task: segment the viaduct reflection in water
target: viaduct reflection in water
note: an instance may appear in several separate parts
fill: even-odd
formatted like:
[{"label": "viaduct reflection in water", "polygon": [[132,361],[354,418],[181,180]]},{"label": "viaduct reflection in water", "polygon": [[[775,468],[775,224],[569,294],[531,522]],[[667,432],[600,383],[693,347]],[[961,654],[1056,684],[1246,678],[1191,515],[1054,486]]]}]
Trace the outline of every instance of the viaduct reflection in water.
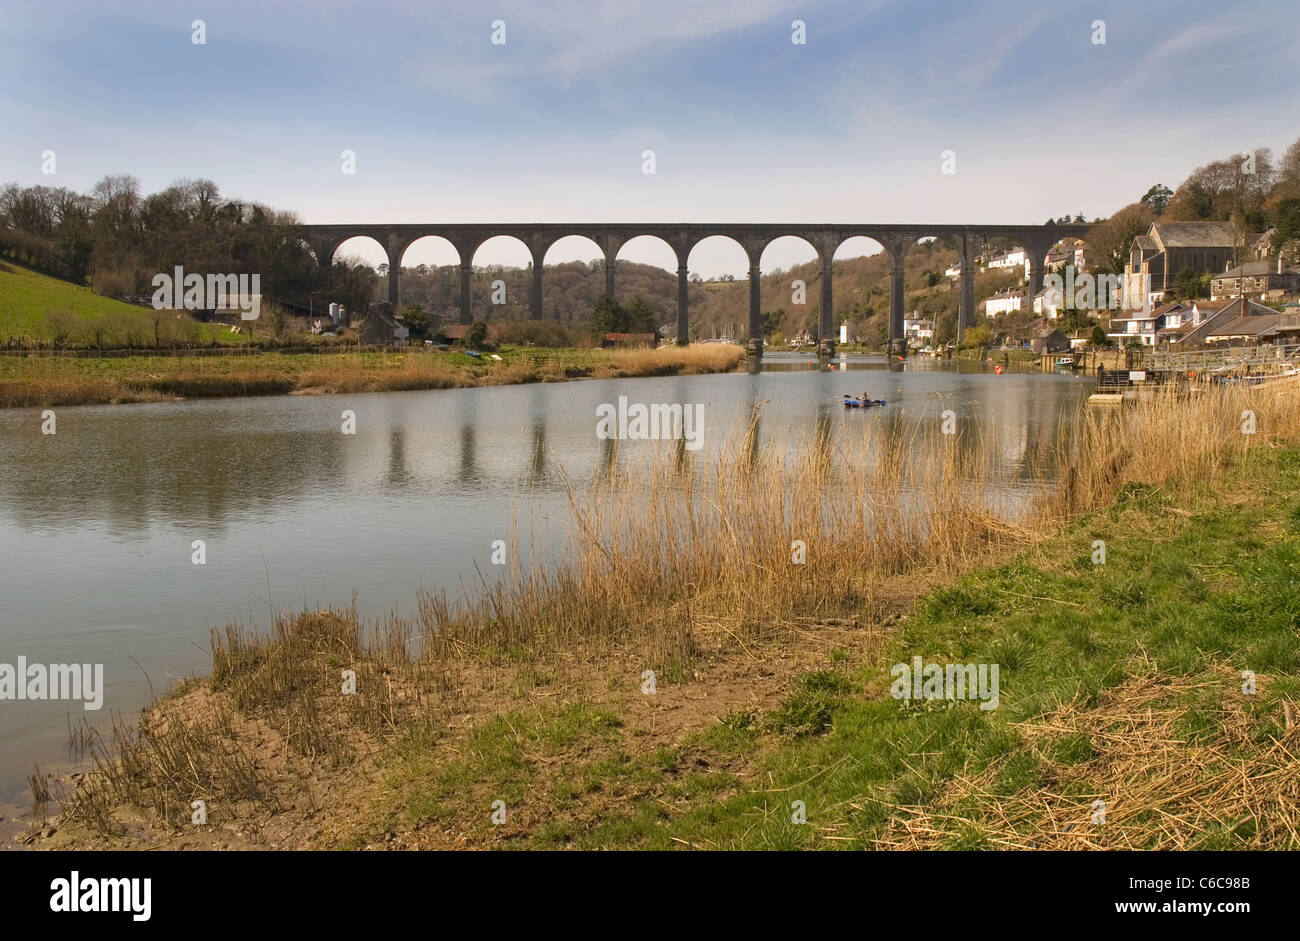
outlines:
[{"label": "viaduct reflection in water", "polygon": [[[940,431],[945,409],[956,415],[956,444],[965,449],[981,444],[997,459],[993,483],[1015,489],[1034,483],[1036,473],[1049,472],[1053,452],[1089,386],[1050,376],[994,375],[953,370],[874,368],[829,371],[768,358],[770,369],[756,374],[588,382],[360,396],[290,397],[60,410],[57,436],[43,436],[30,409],[0,414],[0,521],[27,531],[97,526],[130,538],[160,524],[217,531],[245,520],[325,512],[344,501],[355,506],[393,493],[440,504],[478,494],[503,498],[532,489],[556,490],[563,474],[576,483],[649,459],[664,448],[657,442],[597,440],[595,406],[624,394],[634,401],[704,403],[705,447],[689,453],[681,440],[670,445],[679,471],[703,466],[728,437],[745,447],[752,464],[765,446],[803,439],[825,460],[834,460],[840,439],[869,427],[877,446],[905,452]],[[890,403],[883,409],[843,409],[841,397],[865,392]],[[337,417],[344,406],[358,411],[357,435],[342,435]]]}]

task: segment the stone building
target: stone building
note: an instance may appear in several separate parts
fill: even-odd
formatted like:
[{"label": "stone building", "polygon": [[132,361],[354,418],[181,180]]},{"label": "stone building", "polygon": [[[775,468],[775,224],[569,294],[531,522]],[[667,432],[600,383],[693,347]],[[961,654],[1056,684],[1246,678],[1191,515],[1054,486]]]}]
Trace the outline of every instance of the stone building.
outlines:
[{"label": "stone building", "polygon": [[[1160,303],[1180,272],[1188,270],[1198,273],[1222,271],[1234,261],[1239,238],[1233,226],[1229,222],[1209,221],[1153,222],[1146,234],[1135,237],[1125,269],[1125,309],[1141,308],[1146,300],[1143,295],[1145,286],[1149,284],[1151,304]],[[1253,245],[1253,237],[1247,237]]]},{"label": "stone building", "polygon": [[373,303],[370,307],[366,317],[358,328],[358,336],[361,343],[365,345],[386,346],[390,345],[405,346],[409,341],[409,329],[405,323],[393,315],[389,303]]},{"label": "stone building", "polygon": [[1274,259],[1263,259],[1249,262],[1229,269],[1214,277],[1211,282],[1211,299],[1245,296],[1262,297],[1272,291],[1279,291],[1285,294],[1300,293],[1300,269],[1285,266],[1280,255]]},{"label": "stone building", "polygon": [[1041,354],[1053,354],[1071,351],[1072,345],[1070,338],[1062,331],[1058,329],[1050,329],[1042,332],[1031,340],[1031,347],[1034,352]]}]

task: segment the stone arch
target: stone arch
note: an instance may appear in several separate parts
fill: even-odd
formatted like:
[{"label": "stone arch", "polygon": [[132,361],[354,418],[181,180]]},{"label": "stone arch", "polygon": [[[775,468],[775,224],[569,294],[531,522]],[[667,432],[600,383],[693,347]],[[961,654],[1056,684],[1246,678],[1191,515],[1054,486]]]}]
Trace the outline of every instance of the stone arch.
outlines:
[{"label": "stone arch", "polygon": [[[372,235],[362,233],[341,238],[327,252],[328,263],[324,270],[324,292],[326,301],[336,301],[345,306],[351,317],[356,318],[364,316],[370,305],[382,295],[381,285],[383,281],[379,268],[387,265],[388,254],[382,242]],[[356,258],[362,264],[355,266],[341,264],[345,259]]]},{"label": "stone arch", "polygon": [[[838,300],[835,305],[835,319],[844,318],[859,329],[865,324],[873,331],[879,330],[882,340],[889,337],[890,310],[888,248],[881,235],[852,233],[831,240],[831,271],[838,276]],[[877,293],[874,281],[863,282],[859,260],[883,256],[886,260],[886,286]],[[870,337],[866,335],[857,337],[861,342]]]},{"label": "stone arch", "polygon": [[[702,278],[706,284],[720,281],[745,283],[729,271],[717,276],[720,265],[717,261],[707,263],[713,265],[712,278],[705,276],[701,270],[693,265],[698,264],[703,256],[697,254],[705,243],[711,243],[715,246],[722,244],[713,240],[729,241],[733,247],[726,251],[751,274],[757,264],[757,257],[734,235],[726,231],[703,233],[689,241],[686,253],[686,266],[689,272],[688,278]],[[730,304],[724,310],[713,312],[706,322],[699,323],[696,332],[698,336],[710,338],[723,338],[741,341],[752,337],[757,330],[757,324],[750,324],[750,319],[742,307],[740,311],[733,310]],[[734,260],[728,267],[736,267]],[[712,254],[706,248],[705,255]],[[755,292],[752,284],[749,292]]]},{"label": "stone arch", "polygon": [[[572,234],[558,234],[541,242],[540,250],[545,277],[541,290],[552,289],[551,300],[543,302],[543,308],[557,319],[574,321],[588,319],[600,296],[607,291],[612,272],[606,270],[607,262],[603,248],[591,235],[576,233]],[[573,306],[568,310],[559,300],[563,297]]]},{"label": "stone arch", "polygon": [[[677,249],[663,236],[656,234],[642,234],[623,239],[615,252],[616,260],[623,260],[623,253],[635,245],[634,251],[643,254],[647,257],[655,256],[655,260],[636,263],[651,264],[667,271],[675,273],[682,260]],[[652,243],[656,246],[654,251],[649,250]]]},{"label": "stone arch", "polygon": [[728,240],[736,244],[745,255],[748,267],[752,268],[760,265],[762,249],[765,243],[763,237],[729,228],[718,228],[716,229],[704,229],[691,233],[686,240],[685,251],[689,267],[689,258],[702,243],[719,238]]},{"label": "stone arch", "polygon": [[[282,243],[282,248],[299,249],[305,249],[312,261],[318,268],[322,267],[319,256],[321,249],[320,245],[314,244],[307,236],[297,236],[285,239]],[[329,252],[333,253],[333,248],[330,246]]]},{"label": "stone arch", "polygon": [[[645,253],[644,257],[657,259],[641,263],[661,267],[675,275],[677,292],[675,312],[655,310],[666,320],[675,313],[676,327],[675,333],[678,344],[687,344],[690,338],[689,314],[690,290],[688,267],[680,249],[661,234],[641,234],[622,239],[615,252],[615,270],[618,270],[619,255],[631,247],[635,253]],[[622,302],[627,303],[635,293],[624,289]],[[615,300],[619,298],[618,289],[624,283],[621,278],[615,281]],[[650,252],[651,244],[656,247]]]},{"label": "stone arch", "polygon": [[[976,266],[976,276],[1002,273],[1002,280],[1010,283],[993,285],[998,290],[986,299],[986,317],[1000,317],[1017,311],[1015,304],[1008,310],[1000,309],[990,316],[988,309],[992,301],[1003,301],[1003,292],[1010,291],[1019,293],[1018,313],[1026,316],[1033,313],[1036,296],[1042,287],[1044,256],[1058,236],[1049,229],[1036,226],[1026,227],[988,228],[984,230],[983,263]],[[981,288],[981,293],[987,293],[987,288]]]},{"label": "stone arch", "polygon": [[768,251],[774,248],[780,243],[785,243],[777,249],[788,251],[794,247],[791,243],[801,243],[808,248],[813,257],[807,261],[792,263],[791,268],[795,264],[804,265],[810,262],[819,260],[822,254],[821,250],[807,235],[793,233],[779,234],[765,238],[759,254],[759,264],[766,270],[786,270],[781,268],[773,269],[766,264]]},{"label": "stone arch", "polygon": [[[835,240],[832,256],[836,261],[842,261],[857,257],[872,257],[886,250],[886,246],[880,239],[872,235],[852,234]],[[862,252],[854,251],[866,247],[863,243],[874,243],[874,250]]]},{"label": "stone arch", "polygon": [[[828,260],[821,249],[804,234],[775,234],[766,239],[760,254],[760,268],[770,274],[783,271],[788,275],[778,282],[769,277],[769,297],[761,304],[764,314],[781,311],[775,323],[765,317],[762,324],[765,343],[778,331],[785,337],[792,337],[810,328],[819,339],[833,342],[834,316]],[[800,262],[791,261],[788,267],[768,265],[769,251],[796,255],[796,243],[807,251],[797,253],[812,256]]]},{"label": "stone arch", "polygon": [[570,233],[559,233],[543,236],[539,241],[539,246],[543,261],[549,256],[551,251],[561,243],[569,243],[562,251],[571,253],[574,245],[579,241],[585,242],[595,249],[595,258],[603,258],[605,252],[596,235],[580,232],[572,232]]},{"label": "stone arch", "polygon": [[458,269],[461,258],[459,249],[445,236],[431,233],[418,236],[394,247],[399,250],[399,273],[402,306],[417,304],[429,315],[431,331],[440,324],[455,322],[458,317],[459,303],[459,284]]},{"label": "stone arch", "polygon": [[[519,235],[503,233],[484,237],[478,240],[468,254],[471,269],[470,308],[473,320],[506,319],[518,319],[540,316],[540,298],[535,297],[540,282],[541,270],[532,247]],[[512,249],[508,252],[503,250],[508,243],[516,243],[523,252]],[[486,248],[488,259],[479,260]],[[499,304],[493,298],[503,298]],[[502,283],[494,287],[494,281]]]},{"label": "stone arch", "polygon": [[[973,292],[970,265],[962,262],[967,257],[968,241],[965,229],[937,228],[923,228],[908,234],[904,260],[910,255],[914,263],[919,254],[929,255],[923,274],[929,275],[924,283],[928,294],[918,307],[922,316],[916,320],[911,320],[912,310],[904,310],[903,339],[909,345],[934,345],[959,341],[966,326],[970,325],[973,306]],[[937,291],[941,296],[941,310],[936,310],[929,297]],[[936,252],[942,253],[938,259],[934,257]],[[946,287],[947,297],[942,295]]]},{"label": "stone arch", "polygon": [[[522,236],[512,233],[501,233],[495,234],[487,233],[474,240],[468,252],[468,258],[471,264],[485,266],[498,266],[506,264],[504,248],[508,243],[515,243],[522,249],[522,253],[510,250],[509,254],[527,263],[531,263],[533,255],[532,247]],[[486,248],[489,258],[479,258]]]},{"label": "stone arch", "polygon": [[[324,266],[330,267],[343,256],[350,255],[361,258],[377,271],[380,265],[388,266],[390,262],[388,248],[380,235],[363,231],[337,238],[328,249],[328,260]],[[323,260],[318,256],[318,264]]]},{"label": "stone arch", "polygon": [[455,267],[461,263],[461,252],[454,242],[446,236],[434,233],[414,237],[402,246],[400,263],[403,268],[412,268],[419,264],[426,264],[439,267]]}]

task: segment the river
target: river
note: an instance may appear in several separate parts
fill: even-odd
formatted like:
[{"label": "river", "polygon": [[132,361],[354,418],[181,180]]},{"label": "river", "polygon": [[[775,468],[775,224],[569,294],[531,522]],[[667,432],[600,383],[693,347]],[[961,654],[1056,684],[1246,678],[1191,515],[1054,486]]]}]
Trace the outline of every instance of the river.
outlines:
[{"label": "river", "polygon": [[[475,581],[496,539],[507,539],[514,508],[535,506],[540,517],[564,518],[562,474],[580,485],[607,464],[610,444],[596,438],[596,407],[626,394],[631,401],[703,404],[705,455],[746,421],[753,402],[761,401],[764,437],[808,431],[820,420],[836,435],[864,422],[906,423],[933,420],[944,407],[981,429],[1012,472],[997,484],[1013,490],[1033,454],[1049,443],[1092,386],[1087,380],[1025,372],[995,375],[989,365],[912,360],[899,372],[877,356],[846,356],[829,372],[804,355],[768,354],[759,373],[574,382],[418,392],[242,398],[56,409],[56,434],[42,435],[39,409],[0,410],[0,662],[104,664],[103,709],[86,713],[79,701],[0,701],[0,802],[22,803],[32,766],[66,762],[68,715],[106,729],[114,712],[129,717],[176,677],[207,672],[209,629],[235,619],[265,627],[270,610],[347,604],[355,592],[362,615],[412,611],[419,587],[457,588]],[[864,392],[889,404],[874,411],[844,409],[840,397]],[[342,434],[342,411],[356,412],[355,435]],[[636,443],[620,444],[617,460],[636,460]],[[206,564],[193,564],[195,540],[205,543]]]}]

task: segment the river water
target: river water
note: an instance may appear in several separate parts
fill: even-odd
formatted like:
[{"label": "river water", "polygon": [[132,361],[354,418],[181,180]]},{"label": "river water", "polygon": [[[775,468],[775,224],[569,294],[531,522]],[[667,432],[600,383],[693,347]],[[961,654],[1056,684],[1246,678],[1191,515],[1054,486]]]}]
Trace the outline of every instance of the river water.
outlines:
[{"label": "river water", "polygon": [[[580,485],[609,465],[610,445],[595,436],[597,405],[619,401],[703,404],[705,454],[743,427],[756,400],[762,403],[761,435],[779,437],[811,431],[818,421],[840,435],[867,421],[901,426],[932,420],[949,407],[993,444],[1009,472],[996,485],[1010,490],[1091,389],[1087,380],[1026,372],[995,375],[990,365],[912,360],[900,371],[880,357],[847,356],[830,372],[801,354],[768,354],[759,373],[593,381],[416,392],[246,398],[57,409],[56,435],[42,435],[39,409],[0,410],[0,662],[104,664],[103,709],[86,713],[80,702],[0,700],[0,802],[20,802],[34,764],[55,765],[67,760],[67,729],[84,715],[104,731],[113,712],[129,717],[175,678],[207,671],[209,629],[235,619],[265,627],[271,610],[348,604],[355,593],[360,614],[413,611],[418,588],[468,586],[488,564],[493,539],[510,539],[510,520],[516,508],[536,507],[533,517],[564,519],[563,476]],[[881,410],[844,409],[842,395],[866,393],[889,403]],[[341,412],[356,412],[356,434],[343,435]],[[635,461],[636,445],[623,442],[615,459]],[[205,543],[206,565],[193,565],[194,541]]]}]

